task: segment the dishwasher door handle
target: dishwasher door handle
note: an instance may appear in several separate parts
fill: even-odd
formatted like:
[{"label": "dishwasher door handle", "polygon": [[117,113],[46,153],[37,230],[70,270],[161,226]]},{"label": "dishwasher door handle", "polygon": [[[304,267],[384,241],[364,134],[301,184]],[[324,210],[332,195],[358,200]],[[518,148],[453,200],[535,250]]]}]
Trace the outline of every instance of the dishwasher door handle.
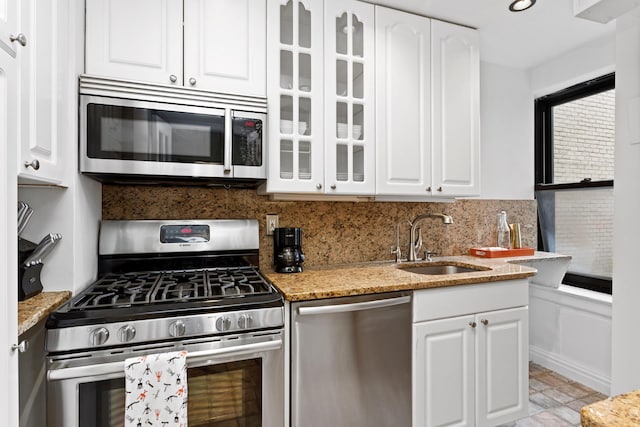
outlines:
[{"label": "dishwasher door handle", "polygon": [[310,306],[306,307],[302,306],[298,308],[298,315],[307,315],[330,314],[365,310],[381,308],[394,306],[409,303],[411,300],[411,296],[403,296],[400,297],[368,301],[349,304],[342,304],[318,306]]}]

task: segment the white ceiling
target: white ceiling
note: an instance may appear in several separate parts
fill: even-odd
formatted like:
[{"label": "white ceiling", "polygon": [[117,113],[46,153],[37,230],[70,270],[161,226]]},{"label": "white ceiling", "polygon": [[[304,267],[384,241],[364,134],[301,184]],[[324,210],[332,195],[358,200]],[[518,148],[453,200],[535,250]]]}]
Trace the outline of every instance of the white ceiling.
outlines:
[{"label": "white ceiling", "polygon": [[366,0],[372,3],[379,4],[477,28],[481,38],[481,56],[484,61],[512,67],[526,69],[536,66],[590,41],[608,35],[612,36],[615,30],[615,20],[605,25],[574,17],[573,10],[573,0],[540,0],[529,10],[516,13],[508,11],[510,0]]}]

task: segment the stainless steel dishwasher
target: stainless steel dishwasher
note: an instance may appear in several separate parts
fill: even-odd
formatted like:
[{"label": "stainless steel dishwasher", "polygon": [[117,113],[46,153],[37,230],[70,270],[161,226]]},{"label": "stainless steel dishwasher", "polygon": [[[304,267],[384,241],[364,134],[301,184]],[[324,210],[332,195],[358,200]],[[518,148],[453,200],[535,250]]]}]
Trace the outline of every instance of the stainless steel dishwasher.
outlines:
[{"label": "stainless steel dishwasher", "polygon": [[327,299],[293,303],[291,312],[292,320],[291,401],[293,427],[342,427],[377,426],[410,427],[411,420],[411,293],[386,293],[376,295]]}]

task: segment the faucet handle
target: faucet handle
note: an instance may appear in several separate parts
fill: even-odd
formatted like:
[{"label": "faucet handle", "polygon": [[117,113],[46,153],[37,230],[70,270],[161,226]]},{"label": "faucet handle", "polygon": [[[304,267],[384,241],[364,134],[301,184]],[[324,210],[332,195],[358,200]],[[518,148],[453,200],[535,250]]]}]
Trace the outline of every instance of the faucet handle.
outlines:
[{"label": "faucet handle", "polygon": [[428,250],[425,250],[425,255],[424,260],[428,262],[429,262],[433,261],[432,256],[434,255],[438,255],[438,253],[437,252],[433,252]]},{"label": "faucet handle", "polygon": [[401,262],[401,257],[402,257],[401,253],[401,249],[399,245],[397,246],[392,246],[391,249],[391,253],[394,254],[395,254],[395,262],[397,263]]}]

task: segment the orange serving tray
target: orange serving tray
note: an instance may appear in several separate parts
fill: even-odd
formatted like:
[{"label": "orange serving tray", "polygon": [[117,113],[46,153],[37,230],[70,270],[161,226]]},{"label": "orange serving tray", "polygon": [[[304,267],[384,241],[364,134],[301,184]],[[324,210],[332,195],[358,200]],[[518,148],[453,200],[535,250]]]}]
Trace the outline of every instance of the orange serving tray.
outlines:
[{"label": "orange serving tray", "polygon": [[470,248],[469,253],[472,256],[488,258],[511,257],[533,255],[536,249],[532,248],[504,249],[503,248],[491,247],[484,247],[480,248]]}]

